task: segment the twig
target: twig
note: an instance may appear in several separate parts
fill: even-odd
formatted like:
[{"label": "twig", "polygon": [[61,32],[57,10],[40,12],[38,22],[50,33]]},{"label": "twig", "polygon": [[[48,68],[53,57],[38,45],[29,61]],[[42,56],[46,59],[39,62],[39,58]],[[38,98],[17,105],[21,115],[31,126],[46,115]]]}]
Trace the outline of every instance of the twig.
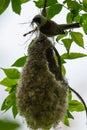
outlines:
[{"label": "twig", "polygon": [[41,13],[45,18],[46,16],[46,10],[47,0],[44,0],[44,6],[42,10],[42,13]]},{"label": "twig", "polygon": [[79,0],[78,0],[81,5],[83,3]]},{"label": "twig", "polygon": [[31,33],[35,33],[33,32],[37,31],[37,26],[36,28],[24,34],[23,36],[25,36]]}]

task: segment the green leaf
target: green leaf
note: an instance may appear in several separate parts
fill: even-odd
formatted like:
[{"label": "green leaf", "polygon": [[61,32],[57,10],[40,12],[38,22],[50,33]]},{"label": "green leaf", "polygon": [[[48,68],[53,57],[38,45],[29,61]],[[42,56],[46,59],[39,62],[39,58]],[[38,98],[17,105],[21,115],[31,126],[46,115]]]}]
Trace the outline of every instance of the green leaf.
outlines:
[{"label": "green leaf", "polygon": [[68,111],[67,114],[68,118],[74,119],[73,115]]},{"label": "green leaf", "polygon": [[76,1],[67,0],[67,5],[70,10],[78,10],[78,12],[81,8],[81,5]]},{"label": "green leaf", "polygon": [[14,106],[13,104],[12,111],[14,118],[16,117],[18,113],[18,110],[15,104]]},{"label": "green leaf", "polygon": [[17,130],[17,127],[18,129],[20,125],[16,122],[13,122],[9,120],[3,119],[2,121],[0,118],[0,129],[3,130]]},{"label": "green leaf", "polygon": [[70,33],[73,40],[77,45],[84,48],[84,44],[83,37],[82,33],[78,32],[72,32]]},{"label": "green leaf", "polygon": [[62,55],[61,56],[62,59],[72,59],[81,58],[87,56],[87,54],[79,53],[75,53],[73,52],[68,54],[66,53],[65,53]]},{"label": "green leaf", "polygon": [[81,16],[78,14],[75,18],[74,16],[74,21],[78,23],[80,23],[81,19]]},{"label": "green leaf", "polygon": [[14,0],[10,1],[12,2],[12,8],[15,13],[20,14],[21,10],[21,4],[20,0]]},{"label": "green leaf", "polygon": [[70,48],[73,41],[72,39],[68,38],[64,39],[62,39],[62,41],[67,51],[68,54],[70,49]]},{"label": "green leaf", "polygon": [[58,4],[55,4],[47,8],[47,18],[50,19],[56,15],[56,14],[60,13],[60,12],[62,9],[62,5],[57,3]]},{"label": "green leaf", "polygon": [[[43,8],[44,6],[44,0],[37,0],[39,1],[34,1],[35,5],[39,8]],[[47,0],[47,2],[46,6],[50,6],[57,3],[57,0]]]},{"label": "green leaf", "polygon": [[20,75],[20,73],[17,69],[13,68],[6,68],[8,69],[4,68],[1,68],[4,72],[8,78],[13,79],[19,79]]},{"label": "green leaf", "polygon": [[67,36],[68,32],[65,32],[65,34],[61,34],[57,36],[56,40],[57,42],[63,38]]},{"label": "green leaf", "polygon": [[62,65],[66,63],[66,62],[61,56],[61,63]]},{"label": "green leaf", "polygon": [[[82,9],[82,5],[77,2],[78,1],[73,1],[67,0],[67,6],[71,13],[70,14],[68,17],[69,17],[71,22],[73,21],[74,20],[74,16],[75,17],[80,13],[78,12]],[[71,15],[71,16],[70,17],[70,15]],[[71,21],[71,20],[72,20],[72,21]]]},{"label": "green leaf", "polygon": [[44,6],[44,0],[37,0],[39,1],[34,1],[35,5],[39,8],[43,8]]},{"label": "green leaf", "polygon": [[63,64],[62,67],[62,72],[64,76],[66,74],[66,70]]},{"label": "green leaf", "polygon": [[72,98],[72,93],[73,92],[69,91],[68,96],[68,102],[71,102]]},{"label": "green leaf", "polygon": [[10,0],[0,0],[0,14],[2,14],[7,8],[10,2]]},{"label": "green leaf", "polygon": [[57,3],[57,0],[47,0],[47,6],[50,6]]},{"label": "green leaf", "polygon": [[0,9],[2,9],[5,2],[5,0],[0,0]]},{"label": "green leaf", "polygon": [[23,67],[26,61],[27,57],[28,56],[24,56],[22,57],[15,61],[16,62],[12,64],[12,66],[19,67]]},{"label": "green leaf", "polygon": [[85,33],[87,34],[87,14],[83,14],[82,17],[81,21],[82,19],[82,26]]},{"label": "green leaf", "polygon": [[29,0],[20,0],[21,4],[31,1]]},{"label": "green leaf", "polygon": [[83,5],[87,7],[87,0],[83,0]]},{"label": "green leaf", "polygon": [[82,8],[86,13],[87,11],[87,0],[83,0],[83,8]]},{"label": "green leaf", "polygon": [[1,81],[0,82],[1,85],[9,87],[13,87],[13,86],[17,85],[18,81],[18,79],[10,79],[6,77],[7,78],[5,78]]},{"label": "green leaf", "polygon": [[1,110],[5,110],[6,111],[11,108],[11,107],[15,105],[16,101],[15,92],[13,92],[7,96],[2,104],[1,109]]},{"label": "green leaf", "polygon": [[57,3],[57,0],[47,0],[47,6],[52,6],[52,5]]},{"label": "green leaf", "polygon": [[84,106],[78,101],[76,100],[72,100],[69,104],[69,109],[71,112],[76,111],[78,112],[83,111],[85,110]]},{"label": "green leaf", "polygon": [[66,20],[68,24],[72,23],[73,19],[72,21],[72,17],[73,17],[71,12],[70,11],[67,15]]},{"label": "green leaf", "polygon": [[65,116],[63,122],[66,126],[70,126],[69,121],[67,116]]},{"label": "green leaf", "polygon": [[8,87],[4,90],[7,91],[10,93],[11,93],[15,91],[16,91],[17,84],[11,87]]}]

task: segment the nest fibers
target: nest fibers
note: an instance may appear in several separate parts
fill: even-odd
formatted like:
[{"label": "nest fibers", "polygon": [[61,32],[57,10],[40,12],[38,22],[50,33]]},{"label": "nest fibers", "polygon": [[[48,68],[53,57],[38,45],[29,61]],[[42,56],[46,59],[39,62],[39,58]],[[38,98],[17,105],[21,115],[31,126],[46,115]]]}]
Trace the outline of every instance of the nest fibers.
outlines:
[{"label": "nest fibers", "polygon": [[28,50],[28,57],[25,65],[24,66],[17,88],[17,105],[20,115],[21,115],[25,118],[28,125],[28,126],[34,130],[40,128],[44,130],[50,129],[51,127],[56,125],[56,123],[59,123],[64,117],[66,113],[67,109],[68,101],[67,97],[68,93],[68,84],[63,80],[57,80],[54,73],[51,72],[49,68],[49,64],[47,60],[46,52],[50,47],[51,51],[53,47],[52,44],[47,38],[43,37],[39,37],[35,42],[35,43],[30,46]]}]

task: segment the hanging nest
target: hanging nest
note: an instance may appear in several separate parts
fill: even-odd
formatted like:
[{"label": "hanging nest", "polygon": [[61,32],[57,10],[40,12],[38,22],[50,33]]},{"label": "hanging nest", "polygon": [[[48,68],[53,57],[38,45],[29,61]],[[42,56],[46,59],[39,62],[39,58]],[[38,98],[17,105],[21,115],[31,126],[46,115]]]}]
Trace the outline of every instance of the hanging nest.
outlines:
[{"label": "hanging nest", "polygon": [[60,79],[60,75],[59,72],[60,72],[58,64],[57,64],[53,54],[54,53],[52,44],[45,36],[41,36],[41,34],[38,39],[33,44],[29,46],[28,51],[28,57],[25,65],[24,66],[23,71],[22,71],[18,86],[17,87],[17,105],[20,115],[21,115],[25,118],[28,125],[28,126],[34,130],[40,128],[44,130],[50,129],[53,125],[54,126],[62,120],[63,120],[64,117],[66,113],[68,104],[67,98],[68,96],[68,84],[64,81],[63,77],[62,79]]}]

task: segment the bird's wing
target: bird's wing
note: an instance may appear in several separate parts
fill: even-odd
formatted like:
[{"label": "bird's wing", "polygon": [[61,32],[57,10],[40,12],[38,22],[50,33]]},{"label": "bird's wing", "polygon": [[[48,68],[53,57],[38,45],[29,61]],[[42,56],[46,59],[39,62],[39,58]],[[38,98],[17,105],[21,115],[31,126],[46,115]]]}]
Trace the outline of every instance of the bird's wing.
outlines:
[{"label": "bird's wing", "polygon": [[49,20],[47,20],[47,21],[44,25],[40,27],[40,31],[47,36],[54,36],[60,34],[65,34],[64,30],[60,27],[62,26],[60,26],[53,21]]}]

